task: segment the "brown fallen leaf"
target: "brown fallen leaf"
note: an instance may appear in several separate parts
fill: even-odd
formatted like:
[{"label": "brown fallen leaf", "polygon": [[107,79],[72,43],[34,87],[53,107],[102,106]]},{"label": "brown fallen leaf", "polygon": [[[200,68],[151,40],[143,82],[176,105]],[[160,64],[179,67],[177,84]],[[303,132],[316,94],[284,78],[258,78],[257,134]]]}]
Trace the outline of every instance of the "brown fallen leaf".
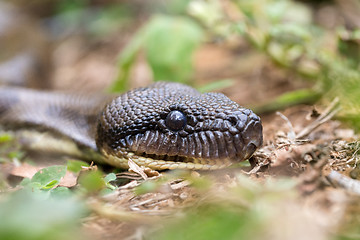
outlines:
[{"label": "brown fallen leaf", "polygon": [[60,181],[59,186],[68,187],[73,187],[77,185],[77,181],[79,174],[80,173],[76,173],[68,171],[67,171],[65,175]]},{"label": "brown fallen leaf", "polygon": [[33,166],[27,163],[24,163],[19,166],[15,166],[10,173],[12,175],[25,178],[29,178],[31,179],[35,174],[37,172],[43,168],[45,167],[43,166]]}]

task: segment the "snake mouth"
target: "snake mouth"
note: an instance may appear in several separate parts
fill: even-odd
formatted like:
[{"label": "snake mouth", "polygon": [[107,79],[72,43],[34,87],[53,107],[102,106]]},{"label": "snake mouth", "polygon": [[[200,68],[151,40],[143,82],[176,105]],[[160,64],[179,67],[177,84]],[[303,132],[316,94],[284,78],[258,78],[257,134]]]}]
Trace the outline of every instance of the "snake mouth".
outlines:
[{"label": "snake mouth", "polygon": [[192,162],[196,162],[196,158],[192,157],[188,157],[176,155],[173,156],[169,155],[164,155],[148,154],[144,152],[142,153],[135,153],[136,155],[141,157],[146,158],[157,160],[161,160],[175,162],[186,162],[184,163]]},{"label": "snake mouth", "polygon": [[[157,134],[160,141],[156,144],[148,140],[151,134],[139,134],[135,136],[129,136],[124,139],[114,142],[119,143],[118,147],[110,146],[105,144],[99,148],[102,153],[106,157],[105,161],[112,165],[122,168],[129,168],[128,161],[131,160],[140,166],[148,167],[155,170],[176,169],[211,170],[224,168],[236,163],[249,159],[255,151],[262,143],[262,130],[259,122],[255,121],[248,124],[244,131],[244,134],[236,134],[231,136],[226,132],[214,132],[220,137],[219,141],[212,140],[206,141],[202,138],[198,137],[184,138],[184,145],[182,139],[171,132],[169,136],[165,134]],[[224,141],[226,136],[228,136],[228,141]],[[197,136],[202,134],[200,133],[193,135]],[[192,139],[193,144],[189,143]],[[173,142],[171,136],[175,139]],[[195,145],[196,147],[190,146]]]},{"label": "snake mouth", "polygon": [[[121,168],[128,168],[128,160],[130,159],[138,165],[140,166],[147,167],[157,170],[174,169],[201,170],[213,170],[225,168],[239,162],[239,160],[237,159],[226,158],[210,159],[194,157],[190,157],[175,155],[174,156],[168,155],[161,155],[141,153],[128,152],[126,153],[122,152],[118,157],[117,154],[108,154],[105,150],[103,153],[106,157],[106,161],[111,164],[117,166]],[[253,152],[249,153],[246,159],[250,158]]]}]

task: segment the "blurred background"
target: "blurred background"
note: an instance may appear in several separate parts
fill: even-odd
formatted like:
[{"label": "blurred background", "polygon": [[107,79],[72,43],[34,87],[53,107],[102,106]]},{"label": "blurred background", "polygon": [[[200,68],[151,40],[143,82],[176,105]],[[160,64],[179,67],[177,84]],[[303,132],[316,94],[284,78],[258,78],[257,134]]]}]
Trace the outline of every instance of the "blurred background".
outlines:
[{"label": "blurred background", "polygon": [[[7,85],[48,90],[58,90],[71,92],[102,93],[123,92],[134,87],[145,86],[154,81],[173,81],[188,84],[203,92],[212,91],[222,92],[241,105],[249,107],[262,116],[265,128],[265,144],[271,146],[274,133],[284,123],[273,122],[273,112],[301,104],[316,104],[323,107],[336,100],[342,107],[335,117],[356,133],[360,128],[360,2],[356,0],[176,0],[169,1],[159,0],[148,1],[134,0],[4,0],[0,2],[0,85]],[[344,238],[342,230],[358,226],[358,214],[354,225],[340,226],[328,219],[323,225],[312,225],[309,216],[303,217],[303,208],[294,203],[294,186],[291,182],[263,185],[240,178],[237,195],[232,195],[222,204],[205,202],[205,208],[195,208],[195,214],[191,211],[182,223],[182,229],[189,229],[191,234],[181,239],[236,239],[240,236],[245,239],[304,239],[302,234],[309,229],[308,239],[359,239],[359,233]],[[44,207],[51,210],[56,206],[62,206],[58,212],[50,212],[40,222],[58,215],[61,225],[74,239],[78,237],[68,225],[77,223],[86,215],[85,227],[101,235],[107,230],[112,238],[125,230],[112,222],[105,213],[94,223],[78,203],[50,203]],[[37,229],[38,225],[29,224],[43,205],[36,200],[29,200],[34,212],[16,208],[27,203],[22,196],[0,203],[0,216],[19,215],[5,229],[16,228],[22,220],[29,229]],[[1,239],[41,239],[63,239],[64,235],[43,233],[32,238],[26,238],[32,230],[25,229],[23,234],[17,238],[0,227]],[[150,239],[175,239],[171,232],[178,230],[175,224],[161,235],[150,235]],[[136,238],[137,225],[126,224],[127,234],[134,237],[127,239],[143,239],[141,234]],[[326,214],[314,213],[319,221],[337,211],[329,208]],[[267,205],[275,203],[277,210],[284,208],[285,218],[281,218],[282,213],[270,210]],[[281,224],[292,223],[287,234],[281,232]],[[189,219],[199,222],[207,222],[207,226],[187,224]],[[301,108],[293,111],[309,113],[309,108]],[[58,228],[57,223],[50,222],[49,229]],[[326,209],[328,198],[319,204]],[[290,217],[293,212],[297,212],[299,220]],[[280,228],[274,222],[279,216]],[[261,232],[253,231],[260,224]],[[290,198],[292,203],[283,205]],[[283,200],[273,202],[277,197]],[[246,199],[239,204],[238,199]],[[8,213],[8,208],[16,211]],[[189,196],[194,193],[185,191]],[[336,227],[340,233],[334,233]],[[273,129],[272,135],[267,133]],[[357,168],[357,162],[352,167]],[[353,149],[352,154],[358,153]]]},{"label": "blurred background", "polygon": [[[132,87],[143,86],[153,81],[165,80],[183,82],[194,86],[203,91],[220,90],[232,99],[246,106],[262,105],[258,112],[266,112],[299,102],[312,103],[320,98],[331,99],[337,95],[346,100],[346,119],[354,123],[355,119],[353,96],[357,96],[359,57],[359,1],[292,1],[288,0],[224,1],[209,0],[205,1],[116,1],[66,0],[52,1],[48,0],[26,1],[1,1],[0,38],[2,48],[0,58],[0,81],[6,84],[75,91],[124,91]],[[278,103],[274,106],[268,103],[284,93],[301,89],[290,96],[291,101]]]},{"label": "blurred background", "polygon": [[356,37],[352,30],[358,28],[357,1],[185,1],[93,1],[87,0],[69,1],[65,0],[57,1],[17,1],[1,1],[0,38],[2,48],[1,53],[0,78],[3,82],[34,87],[66,90],[99,91],[109,90],[122,91],[132,87],[143,86],[152,81],[164,80],[184,82],[204,90],[222,90],[233,99],[243,104],[265,101],[287,91],[314,85],[320,68],[317,53],[325,51],[330,54],[343,48],[356,59],[358,53]]}]

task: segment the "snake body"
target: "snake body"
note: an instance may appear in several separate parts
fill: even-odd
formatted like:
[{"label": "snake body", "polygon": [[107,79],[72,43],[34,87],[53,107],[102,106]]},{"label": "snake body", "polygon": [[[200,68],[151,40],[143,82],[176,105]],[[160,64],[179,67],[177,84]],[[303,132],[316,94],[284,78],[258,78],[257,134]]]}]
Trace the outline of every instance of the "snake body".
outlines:
[{"label": "snake body", "polygon": [[221,168],[249,158],[262,143],[262,125],[259,117],[250,110],[239,106],[224,95],[219,93],[208,93],[202,94],[188,86],[177,83],[158,82],[146,87],[131,90],[119,96],[87,96],[14,88],[0,88],[0,124],[6,128],[16,129],[23,128],[39,128],[46,131],[51,131],[69,138],[81,147],[90,149],[101,154],[105,162],[120,168],[128,168],[129,158],[139,165],[156,169],[212,169]]}]

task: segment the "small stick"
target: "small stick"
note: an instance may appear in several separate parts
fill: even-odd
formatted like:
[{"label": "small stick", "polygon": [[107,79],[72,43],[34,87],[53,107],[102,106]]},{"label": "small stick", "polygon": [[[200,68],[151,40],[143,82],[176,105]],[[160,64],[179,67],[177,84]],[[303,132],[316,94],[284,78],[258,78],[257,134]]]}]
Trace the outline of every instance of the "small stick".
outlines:
[{"label": "small stick", "polygon": [[289,129],[289,134],[291,137],[291,139],[294,139],[296,135],[292,124],[288,118],[286,116],[279,112],[276,112],[276,114],[282,118],[282,119],[286,121]]},{"label": "small stick", "polygon": [[160,220],[160,216],[165,216],[170,214],[172,212],[168,211],[149,211],[149,213],[153,213],[151,215],[147,214],[148,215],[142,214],[141,215],[141,210],[137,211],[128,211],[124,209],[111,207],[107,206],[104,205],[99,202],[95,202],[87,205],[92,211],[101,217],[102,217],[115,221],[123,222],[124,221],[133,222],[140,223],[138,222],[146,223],[150,223],[155,221],[155,222]]},{"label": "small stick", "polygon": [[333,170],[332,170],[328,176],[325,177],[333,184],[333,185],[341,187],[349,191],[358,195],[360,195],[360,181],[352,179],[337,172]]},{"label": "small stick", "polygon": [[331,119],[335,114],[339,112],[341,108],[339,105],[339,98],[335,98],[331,103],[319,117],[314,121],[306,127],[299,133],[296,135],[296,139],[300,139],[305,137],[311,133],[311,132],[322,124]]}]

